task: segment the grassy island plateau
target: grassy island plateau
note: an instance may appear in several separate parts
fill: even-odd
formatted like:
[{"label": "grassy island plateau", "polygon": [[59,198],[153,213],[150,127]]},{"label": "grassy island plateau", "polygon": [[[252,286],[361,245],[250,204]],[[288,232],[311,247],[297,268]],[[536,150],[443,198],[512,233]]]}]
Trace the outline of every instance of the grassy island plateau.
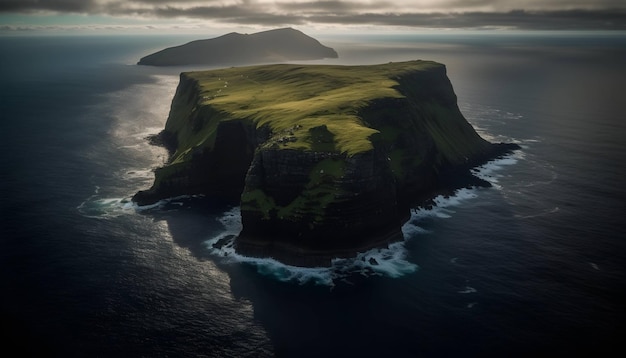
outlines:
[{"label": "grassy island plateau", "polygon": [[202,194],[228,204],[241,206],[243,229],[234,242],[239,253],[255,256],[269,256],[289,264],[304,266],[329,265],[331,258],[352,256],[358,252],[402,239],[401,227],[410,207],[421,204],[445,187],[475,184],[477,180],[468,173],[471,167],[513,149],[514,145],[492,144],[481,138],[459,111],[454,92],[443,65],[434,61],[412,61],[362,66],[277,64],[182,73],[165,128],[157,137],[171,152],[170,162],[156,170],[153,187],[135,194],[134,201],[141,205],[150,204],[164,198],[183,195]]}]

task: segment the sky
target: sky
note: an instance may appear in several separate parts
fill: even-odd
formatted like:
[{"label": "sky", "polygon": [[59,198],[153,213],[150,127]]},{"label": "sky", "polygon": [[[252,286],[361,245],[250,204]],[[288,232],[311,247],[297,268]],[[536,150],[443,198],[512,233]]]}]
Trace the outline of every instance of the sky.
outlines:
[{"label": "sky", "polygon": [[322,29],[365,28],[406,29],[459,29],[492,30],[507,29],[530,30],[626,30],[626,0],[348,0],[169,0],[0,0],[0,31],[102,29],[176,30],[180,31],[207,28],[247,28],[302,27]]}]

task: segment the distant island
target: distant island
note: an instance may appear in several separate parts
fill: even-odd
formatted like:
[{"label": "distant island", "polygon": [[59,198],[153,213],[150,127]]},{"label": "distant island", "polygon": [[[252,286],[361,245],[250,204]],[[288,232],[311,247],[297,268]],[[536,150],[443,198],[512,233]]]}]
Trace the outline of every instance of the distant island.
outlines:
[{"label": "distant island", "polygon": [[283,28],[250,34],[230,33],[216,38],[210,39],[193,41],[180,46],[165,49],[141,58],[138,64],[156,66],[210,65],[235,65],[284,62],[298,60],[311,60],[327,58],[337,58],[338,56],[334,49],[324,46],[317,40],[297,30],[290,28]]},{"label": "distant island", "polygon": [[235,240],[235,249],[244,255],[274,258],[288,264],[303,266],[328,266],[333,258],[354,256],[359,252],[403,239],[401,226],[409,218],[409,209],[424,203],[442,190],[477,184],[478,179],[469,173],[472,167],[517,148],[511,144],[492,144],[481,138],[458,110],[457,99],[443,64],[427,61],[411,61],[367,66],[309,65],[278,64],[182,73],[165,128],[156,138],[171,151],[169,163],[155,171],[155,181],[150,189],[138,192],[132,199],[141,206],[166,198],[190,194],[199,194],[241,207],[243,229]]}]

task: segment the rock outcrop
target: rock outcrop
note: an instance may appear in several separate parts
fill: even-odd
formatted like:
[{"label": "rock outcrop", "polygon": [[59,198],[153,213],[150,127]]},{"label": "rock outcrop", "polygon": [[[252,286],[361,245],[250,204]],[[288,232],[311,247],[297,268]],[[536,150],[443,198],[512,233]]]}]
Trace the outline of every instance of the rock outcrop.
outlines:
[{"label": "rock outcrop", "polygon": [[250,34],[230,33],[216,38],[193,41],[183,45],[165,49],[141,58],[138,65],[163,66],[204,65],[236,65],[291,61],[298,60],[311,60],[338,57],[336,51],[331,48],[324,46],[317,40],[297,30],[290,28],[282,28]]},{"label": "rock outcrop", "polygon": [[183,73],[174,99],[166,126],[160,137],[172,152],[169,164],[156,170],[154,185],[148,190],[137,193],[133,199],[140,205],[149,204],[163,198],[187,194],[202,194],[241,207],[243,229],[235,241],[237,252],[253,256],[270,256],[289,264],[305,266],[329,265],[331,258],[352,256],[361,251],[402,239],[401,225],[407,219],[410,207],[420,204],[445,187],[467,185],[474,178],[468,173],[471,167],[516,148],[505,144],[491,144],[480,137],[459,111],[454,92],[443,65],[426,60],[367,66],[289,65],[272,65]]}]

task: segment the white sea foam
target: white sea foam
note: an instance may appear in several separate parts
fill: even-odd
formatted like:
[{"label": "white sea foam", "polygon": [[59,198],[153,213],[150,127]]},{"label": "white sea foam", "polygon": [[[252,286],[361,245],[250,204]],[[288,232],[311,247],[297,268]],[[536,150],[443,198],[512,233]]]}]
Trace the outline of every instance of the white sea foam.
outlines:
[{"label": "white sea foam", "polygon": [[447,219],[452,217],[455,212],[452,208],[460,205],[467,200],[475,199],[478,195],[475,189],[462,188],[455,191],[454,195],[439,195],[432,199],[432,206],[415,208],[411,212],[411,218],[403,225],[402,230],[405,238],[409,239],[416,235],[429,233],[429,231],[419,226],[419,224],[423,219],[431,217],[442,219]]},{"label": "white sea foam", "polygon": [[151,136],[156,135],[162,131],[164,127],[160,126],[153,126],[155,127],[150,127],[140,128],[140,130],[132,134],[132,137],[139,141],[145,141],[145,139]]},{"label": "white sea foam", "polygon": [[402,226],[402,232],[404,237],[407,238],[414,237],[420,234],[426,234],[431,232],[417,225],[410,220]]},{"label": "white sea foam", "polygon": [[517,218],[522,219],[529,219],[538,217],[545,216],[556,213],[560,211],[559,207],[555,207],[551,208],[547,208],[538,212],[532,213],[534,214],[524,215],[517,214],[513,215]]},{"label": "white sea foam", "polygon": [[132,201],[130,197],[106,197],[102,198],[99,194],[100,188],[96,185],[95,193],[83,202],[76,208],[80,214],[86,217],[101,219],[108,219],[126,215],[149,211],[156,209],[160,209],[168,205],[176,205],[181,206],[180,200],[200,197],[200,195],[185,195],[161,200],[153,204],[141,206]]},{"label": "white sea foam", "polygon": [[238,262],[254,265],[259,273],[286,282],[296,282],[301,284],[310,283],[331,286],[340,281],[349,282],[349,278],[354,275],[399,277],[416,271],[419,266],[406,260],[407,253],[404,242],[393,243],[387,248],[374,249],[358,254],[353,258],[339,258],[332,260],[330,267],[318,267],[310,268],[298,267],[284,264],[272,258],[259,258],[243,256],[236,252],[233,245],[235,236],[240,232],[242,227],[239,208],[235,207],[218,219],[225,229],[204,243],[212,254],[221,257],[227,262],[233,263]]},{"label": "white sea foam", "polygon": [[523,114],[506,111],[492,107],[474,103],[458,103],[461,111],[479,135],[490,142],[495,143],[499,142],[516,143],[523,147],[525,142],[536,142],[540,139],[528,140],[520,140],[505,135],[499,134],[500,128],[507,127],[512,123],[519,123],[523,116]]},{"label": "white sea foam", "polygon": [[133,180],[137,179],[154,180],[154,171],[151,169],[129,169],[131,170],[126,170],[118,176],[125,180]]},{"label": "white sea foam", "polygon": [[389,245],[385,248],[373,249],[363,253],[359,253],[354,259],[339,259],[333,260],[333,266],[338,267],[345,266],[347,272],[354,271],[358,272],[364,275],[373,274],[391,277],[400,277],[414,272],[418,269],[417,265],[406,260],[407,252],[405,246],[405,242],[397,242]]},{"label": "white sea foam", "polygon": [[136,208],[136,204],[132,202],[129,198],[98,198],[96,194],[80,204],[77,208],[80,214],[86,217],[102,219],[108,219],[135,212]]},{"label": "white sea foam", "polygon": [[475,293],[478,291],[474,288],[469,286],[467,286],[462,290],[458,291],[458,293],[463,294]]},{"label": "white sea foam", "polygon": [[472,174],[477,177],[490,183],[493,187],[497,189],[501,189],[501,186],[498,184],[499,180],[502,176],[500,172],[505,166],[509,166],[514,165],[521,159],[522,159],[524,154],[520,151],[517,151],[513,153],[500,158],[495,159],[473,169],[472,170]]},{"label": "white sea foam", "polygon": [[225,262],[242,263],[246,263],[256,266],[258,272],[264,275],[271,276],[281,281],[295,281],[301,283],[312,282],[325,285],[332,285],[332,276],[330,273],[330,268],[305,268],[286,265],[272,258],[260,258],[250,257],[238,254],[234,248],[234,237],[238,235],[242,228],[240,209],[238,206],[222,214],[218,221],[223,225],[224,229],[204,242],[211,254],[224,258]]}]

